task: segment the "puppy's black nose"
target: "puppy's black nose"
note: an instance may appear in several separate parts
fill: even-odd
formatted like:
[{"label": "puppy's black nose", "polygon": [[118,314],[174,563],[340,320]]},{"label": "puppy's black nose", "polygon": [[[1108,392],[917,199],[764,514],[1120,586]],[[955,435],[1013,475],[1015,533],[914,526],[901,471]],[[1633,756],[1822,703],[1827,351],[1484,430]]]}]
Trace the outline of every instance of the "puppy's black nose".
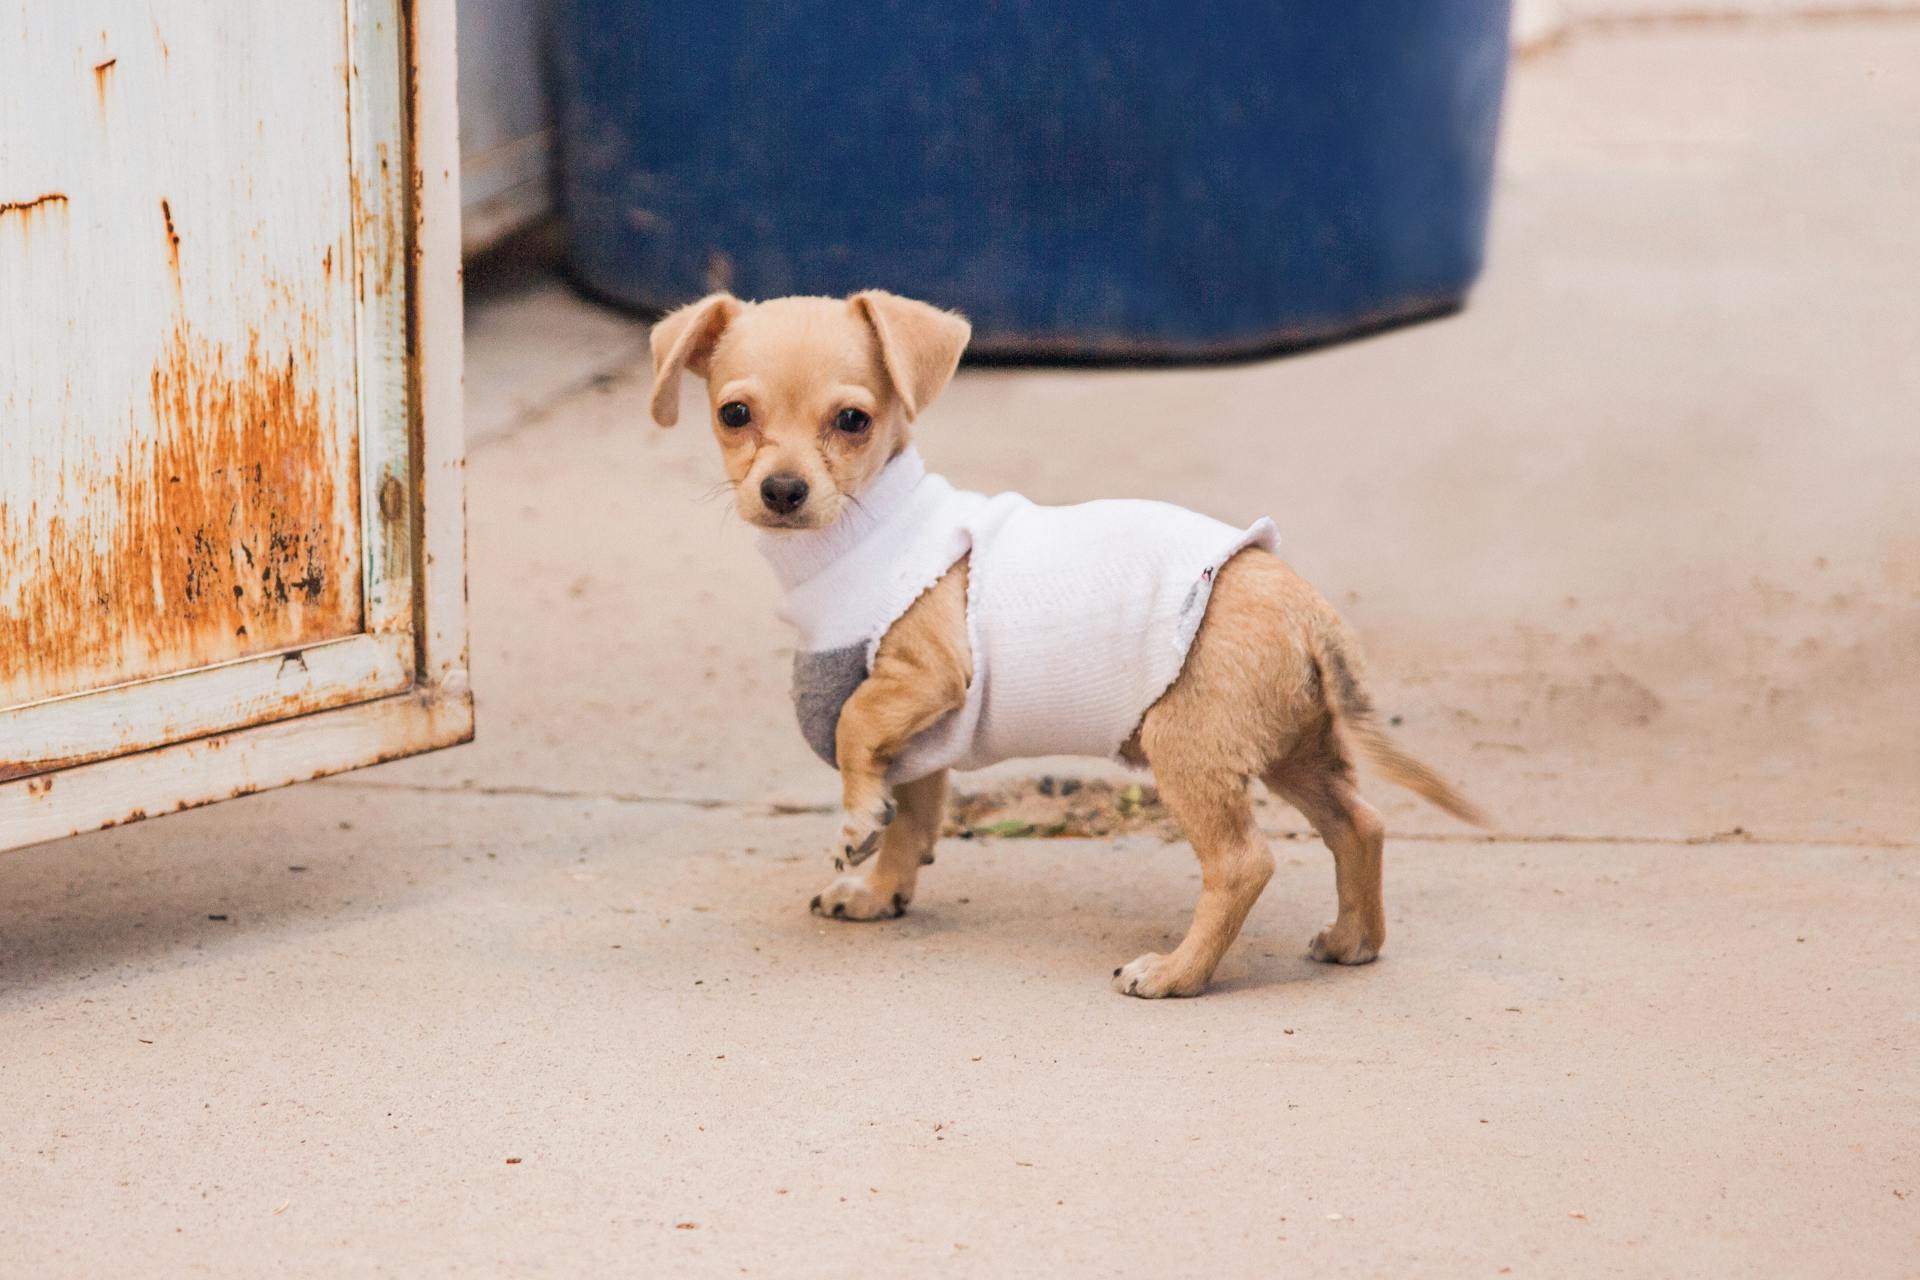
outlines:
[{"label": "puppy's black nose", "polygon": [[809,486],[804,478],[790,473],[781,473],[767,476],[761,484],[760,490],[764,505],[775,514],[789,514],[799,509],[805,502],[809,493]]}]

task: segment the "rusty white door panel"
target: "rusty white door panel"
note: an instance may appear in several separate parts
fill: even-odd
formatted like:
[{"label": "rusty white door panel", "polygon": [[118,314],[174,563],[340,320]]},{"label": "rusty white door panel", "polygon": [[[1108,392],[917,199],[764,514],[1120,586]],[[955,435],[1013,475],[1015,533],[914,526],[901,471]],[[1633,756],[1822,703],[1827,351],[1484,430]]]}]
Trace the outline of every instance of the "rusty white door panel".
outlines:
[{"label": "rusty white door panel", "polygon": [[[442,234],[424,216],[455,167],[408,182],[408,137],[452,110],[450,0],[382,0],[0,0],[0,848],[8,845],[6,785],[23,778],[44,798],[59,770],[413,691],[463,663],[428,665],[423,506],[430,488],[449,484],[446,435],[459,427],[423,366],[428,350],[458,353],[458,337],[428,336],[408,282],[417,276],[444,328],[447,278],[422,272]],[[437,539],[459,538],[458,512],[440,507]],[[404,747],[362,746],[366,760]]]}]

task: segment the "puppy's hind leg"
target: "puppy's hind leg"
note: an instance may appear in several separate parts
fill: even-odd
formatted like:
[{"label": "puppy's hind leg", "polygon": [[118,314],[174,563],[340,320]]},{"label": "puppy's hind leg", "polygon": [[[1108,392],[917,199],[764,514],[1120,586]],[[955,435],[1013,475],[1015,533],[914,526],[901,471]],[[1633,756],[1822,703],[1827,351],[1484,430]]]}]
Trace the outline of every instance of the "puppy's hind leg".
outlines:
[{"label": "puppy's hind leg", "polygon": [[881,837],[878,854],[869,867],[844,873],[812,900],[811,909],[818,915],[853,920],[885,919],[902,915],[913,896],[920,867],[932,861],[932,852],[944,820],[948,788],[945,770],[894,788],[899,813]]},{"label": "puppy's hind leg", "polygon": [[1377,811],[1360,796],[1354,784],[1353,772],[1331,731],[1300,748],[1266,775],[1267,786],[1302,812],[1334,855],[1338,909],[1335,921],[1312,939],[1307,953],[1317,961],[1353,965],[1374,961],[1384,944],[1386,931],[1382,889],[1384,825]]},{"label": "puppy's hind leg", "polygon": [[1196,995],[1204,990],[1225,950],[1231,945],[1272,873],[1275,861],[1255,823],[1246,777],[1220,769],[1188,770],[1156,764],[1155,775],[1161,798],[1174,813],[1201,863],[1203,886],[1187,935],[1171,955],[1148,953],[1115,970],[1114,985],[1121,993],[1146,998]]}]

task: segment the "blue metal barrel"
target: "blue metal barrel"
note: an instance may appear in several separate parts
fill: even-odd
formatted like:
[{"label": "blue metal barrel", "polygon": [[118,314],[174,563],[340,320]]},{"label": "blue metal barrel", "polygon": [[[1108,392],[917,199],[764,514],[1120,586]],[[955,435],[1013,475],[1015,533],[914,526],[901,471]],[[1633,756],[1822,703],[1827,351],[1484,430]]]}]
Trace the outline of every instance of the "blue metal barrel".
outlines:
[{"label": "blue metal barrel", "polygon": [[963,310],[975,323],[975,352],[1012,357],[1216,356],[1316,343],[1457,307],[1481,266],[1509,36],[1506,0],[1007,0],[563,0],[559,50],[565,211],[571,268],[586,288],[634,308],[657,312],[723,286],[746,298],[884,287]]}]

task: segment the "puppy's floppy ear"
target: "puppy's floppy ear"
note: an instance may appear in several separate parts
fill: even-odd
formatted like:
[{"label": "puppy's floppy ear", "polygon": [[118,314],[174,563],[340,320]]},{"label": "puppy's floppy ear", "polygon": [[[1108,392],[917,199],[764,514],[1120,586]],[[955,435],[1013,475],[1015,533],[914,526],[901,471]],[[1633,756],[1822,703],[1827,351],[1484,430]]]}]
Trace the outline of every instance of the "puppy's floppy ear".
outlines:
[{"label": "puppy's floppy ear", "polygon": [[875,330],[886,372],[910,420],[926,409],[951,379],[971,335],[971,325],[960,315],[881,290],[869,290],[853,295],[848,301]]},{"label": "puppy's floppy ear", "polygon": [[737,316],[743,305],[731,295],[723,292],[710,295],[667,314],[653,325],[650,336],[654,373],[650,412],[657,423],[664,427],[674,425],[679,415],[680,378],[684,369],[703,375],[715,345],[729,323]]}]

